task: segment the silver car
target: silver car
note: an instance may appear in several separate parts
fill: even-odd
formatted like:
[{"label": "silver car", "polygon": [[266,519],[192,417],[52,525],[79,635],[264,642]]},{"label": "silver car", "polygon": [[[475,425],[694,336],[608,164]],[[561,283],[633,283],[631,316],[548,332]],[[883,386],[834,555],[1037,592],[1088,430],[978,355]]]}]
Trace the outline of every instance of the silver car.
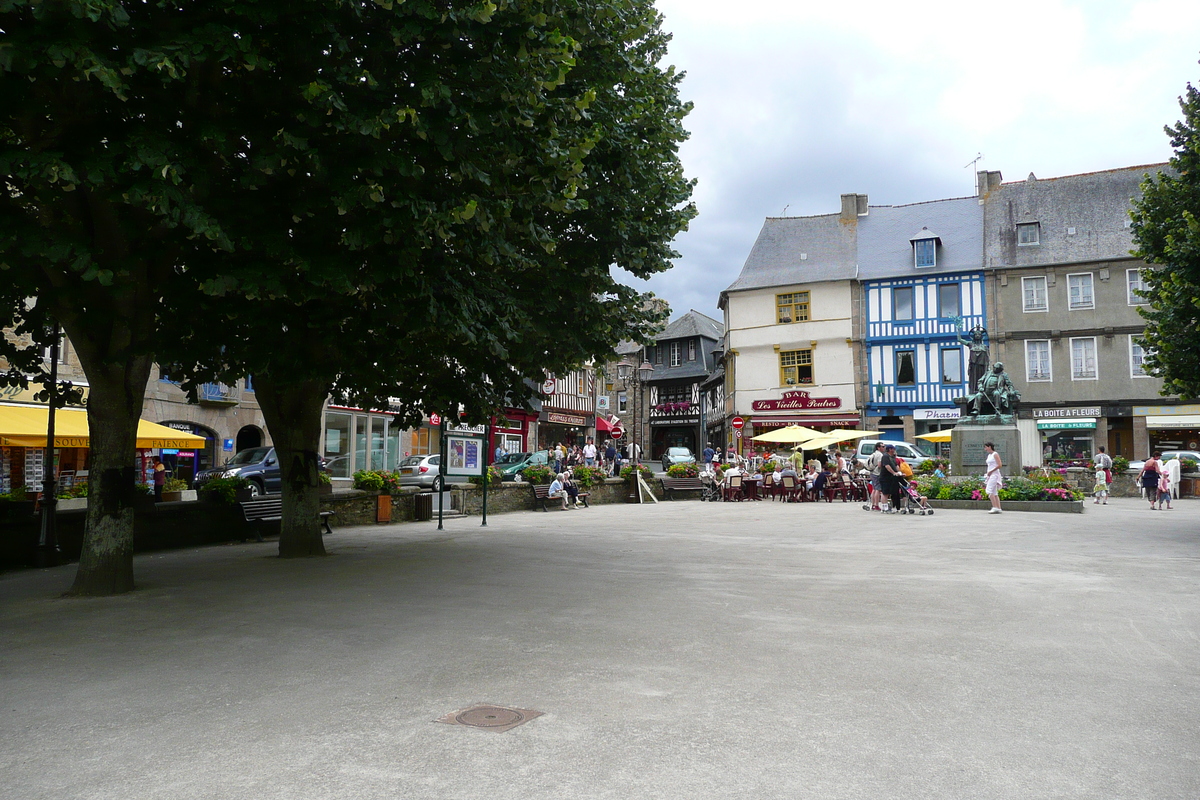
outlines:
[{"label": "silver car", "polygon": [[[1180,458],[1181,464],[1182,472],[1187,473],[1200,471],[1200,452],[1192,451],[1163,451],[1161,460],[1164,464],[1176,457]],[[1130,461],[1129,469],[1140,472],[1145,463],[1144,460]]]},{"label": "silver car", "polygon": [[425,488],[432,488],[436,477],[440,474],[440,454],[433,454],[429,455],[421,455],[409,456],[402,459],[397,470],[400,476],[399,481],[401,485],[413,485]]},{"label": "silver car", "polygon": [[662,458],[662,466],[664,473],[671,466],[677,464],[693,464],[697,462],[694,455],[687,447],[670,447],[665,452]]}]

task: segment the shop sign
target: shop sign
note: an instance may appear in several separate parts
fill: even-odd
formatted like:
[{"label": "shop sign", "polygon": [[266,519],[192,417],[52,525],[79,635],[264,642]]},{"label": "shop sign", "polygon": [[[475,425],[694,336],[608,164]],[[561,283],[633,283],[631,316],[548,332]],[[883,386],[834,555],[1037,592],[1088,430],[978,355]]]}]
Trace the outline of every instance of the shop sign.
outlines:
[{"label": "shop sign", "polygon": [[441,422],[441,416],[436,413],[431,413],[429,416],[430,425],[435,426],[440,426]]},{"label": "shop sign", "polygon": [[193,433],[193,426],[191,423],[177,422],[167,422],[166,426],[173,429],[189,433]]},{"label": "shop sign", "polygon": [[234,439],[223,439],[223,443],[222,447],[223,451],[231,452],[234,448]]},{"label": "shop sign", "polygon": [[778,400],[765,400],[753,401],[751,405],[753,411],[774,411],[820,409],[833,409],[840,408],[842,404],[841,397],[811,397],[808,391],[784,391],[782,398]]},{"label": "shop sign", "polygon": [[581,427],[587,425],[587,420],[585,417],[552,412],[547,412],[546,417],[547,422]]},{"label": "shop sign", "polygon": [[461,425],[451,425],[446,429],[450,432],[454,432],[463,434],[480,435],[486,435],[487,425],[477,425],[473,426]]},{"label": "shop sign", "polygon": [[598,411],[608,411],[610,407],[610,397],[607,395],[600,395],[597,399],[596,407]]},{"label": "shop sign", "polygon": [[177,456],[181,458],[195,458],[195,451],[185,451],[181,450],[177,452]]},{"label": "shop sign", "polygon": [[1098,417],[1102,415],[1100,407],[1061,407],[1053,408],[1033,409],[1032,414],[1033,418],[1064,418],[1087,417]]},{"label": "shop sign", "polygon": [[1161,406],[1134,406],[1132,412],[1134,416],[1163,416],[1200,414],[1200,404],[1189,404],[1191,405]]},{"label": "shop sign", "polygon": [[924,420],[928,421],[937,420],[955,420],[960,418],[962,412],[958,407],[951,409],[914,409],[912,416],[914,420]]},{"label": "shop sign", "polygon": [[1040,430],[1079,429],[1094,429],[1096,426],[1096,420],[1062,420],[1060,421],[1054,421],[1038,422],[1036,427]]},{"label": "shop sign", "polygon": [[556,380],[553,378],[547,378],[543,383],[541,388],[544,395],[553,395],[556,391]]},{"label": "shop sign", "polygon": [[669,426],[676,426],[699,425],[699,417],[689,417],[687,418],[653,418],[648,422],[652,426],[656,426],[660,427]]},{"label": "shop sign", "polygon": [[[45,389],[39,384],[32,384],[24,389],[18,386],[8,386],[0,387],[0,401],[7,402],[46,405],[46,401],[37,401],[34,396]],[[68,403],[67,408],[85,408],[89,390],[89,385],[72,382],[72,389],[82,392],[82,403]]]}]

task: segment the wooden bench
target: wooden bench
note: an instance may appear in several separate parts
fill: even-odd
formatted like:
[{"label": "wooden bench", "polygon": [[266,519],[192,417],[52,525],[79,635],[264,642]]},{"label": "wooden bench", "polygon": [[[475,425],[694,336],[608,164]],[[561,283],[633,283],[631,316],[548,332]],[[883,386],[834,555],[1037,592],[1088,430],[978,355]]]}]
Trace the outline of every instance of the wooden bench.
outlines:
[{"label": "wooden bench", "polygon": [[705,491],[705,486],[701,479],[697,477],[693,478],[679,478],[663,477],[661,481],[664,493],[665,499],[671,499],[671,493],[678,491]]},{"label": "wooden bench", "polygon": [[[532,490],[534,495],[535,503],[541,503],[542,510],[548,512],[547,502],[552,499],[556,502],[560,502],[560,498],[550,498],[549,495],[550,484],[540,485],[530,484]],[[589,508],[588,499],[589,493],[585,491],[580,491],[577,495],[577,502],[581,503],[585,508]]]},{"label": "wooden bench", "polygon": [[[256,535],[257,541],[263,541],[261,527],[263,523],[280,521],[282,517],[282,495],[261,496],[248,500],[244,500],[239,502],[245,521],[253,525]],[[337,512],[329,511],[320,511],[320,521],[325,533],[333,534],[328,519]]]}]

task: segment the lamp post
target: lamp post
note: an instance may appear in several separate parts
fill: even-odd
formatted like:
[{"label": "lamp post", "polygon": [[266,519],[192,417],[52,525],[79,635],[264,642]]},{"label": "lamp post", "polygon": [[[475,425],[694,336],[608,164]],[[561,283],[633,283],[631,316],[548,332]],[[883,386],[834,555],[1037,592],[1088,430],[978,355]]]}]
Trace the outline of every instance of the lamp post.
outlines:
[{"label": "lamp post", "polygon": [[637,359],[629,360],[622,359],[617,365],[618,375],[628,388],[628,383],[632,382],[635,392],[635,418],[634,425],[631,431],[631,453],[636,454],[633,459],[635,463],[640,464],[641,450],[638,443],[637,429],[642,423],[642,401],[643,387],[653,373],[653,366],[644,358],[641,364],[635,368],[634,363]]}]

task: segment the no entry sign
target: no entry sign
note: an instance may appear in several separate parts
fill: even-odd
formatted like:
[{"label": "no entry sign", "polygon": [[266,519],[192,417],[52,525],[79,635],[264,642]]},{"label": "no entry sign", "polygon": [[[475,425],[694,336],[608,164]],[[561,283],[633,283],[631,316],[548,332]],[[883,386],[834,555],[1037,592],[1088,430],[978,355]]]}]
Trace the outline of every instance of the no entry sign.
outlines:
[{"label": "no entry sign", "polygon": [[744,426],[745,422],[743,418],[739,417],[734,417],[731,422],[732,427],[736,430],[741,430]]}]

